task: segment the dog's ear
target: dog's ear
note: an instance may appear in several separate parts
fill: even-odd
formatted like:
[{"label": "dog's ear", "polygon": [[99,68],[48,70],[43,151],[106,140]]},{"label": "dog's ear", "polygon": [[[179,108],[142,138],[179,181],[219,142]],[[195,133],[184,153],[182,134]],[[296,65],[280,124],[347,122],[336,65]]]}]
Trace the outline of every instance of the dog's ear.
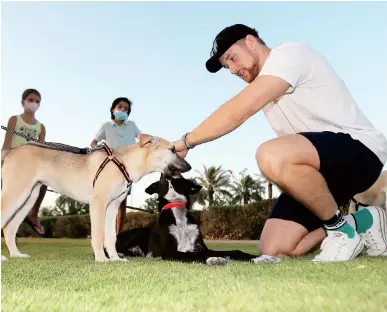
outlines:
[{"label": "dog's ear", "polygon": [[141,148],[148,148],[159,144],[159,138],[146,134],[142,134],[140,135],[139,144]]},{"label": "dog's ear", "polygon": [[153,183],[146,188],[145,191],[146,193],[152,195],[159,192],[158,191],[159,182],[155,182]]},{"label": "dog's ear", "polygon": [[190,194],[195,194],[199,192],[202,188],[202,186],[188,179],[186,179],[185,182],[186,187],[189,191]]}]

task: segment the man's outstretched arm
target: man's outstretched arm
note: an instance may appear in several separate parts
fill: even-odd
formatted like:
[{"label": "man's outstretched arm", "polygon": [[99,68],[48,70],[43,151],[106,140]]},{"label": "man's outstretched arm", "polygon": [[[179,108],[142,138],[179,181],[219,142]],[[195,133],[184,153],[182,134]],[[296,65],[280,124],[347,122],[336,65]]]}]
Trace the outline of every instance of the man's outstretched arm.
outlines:
[{"label": "man's outstretched arm", "polygon": [[[283,95],[291,85],[283,79],[273,76],[264,76],[259,76],[236,96],[221,106],[187,136],[187,143],[190,145],[197,145],[214,140],[236,129],[250,117],[262,109],[266,105],[275,99]],[[177,151],[185,150],[177,140],[176,145]]]}]

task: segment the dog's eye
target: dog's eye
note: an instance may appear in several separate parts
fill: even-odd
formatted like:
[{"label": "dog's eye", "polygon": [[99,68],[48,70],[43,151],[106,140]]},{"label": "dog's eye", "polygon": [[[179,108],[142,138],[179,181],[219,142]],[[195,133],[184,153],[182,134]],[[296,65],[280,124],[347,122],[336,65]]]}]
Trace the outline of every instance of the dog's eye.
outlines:
[{"label": "dog's eye", "polygon": [[173,147],[168,150],[172,151],[172,153],[176,153],[176,149],[174,145]]}]

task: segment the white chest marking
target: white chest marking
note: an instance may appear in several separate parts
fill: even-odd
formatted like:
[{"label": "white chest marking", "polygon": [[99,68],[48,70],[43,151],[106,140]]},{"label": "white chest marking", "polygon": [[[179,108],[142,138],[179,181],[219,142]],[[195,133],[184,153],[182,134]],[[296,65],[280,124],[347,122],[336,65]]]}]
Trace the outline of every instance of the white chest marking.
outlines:
[{"label": "white chest marking", "polygon": [[177,250],[181,252],[194,252],[195,242],[199,234],[199,230],[197,225],[191,224],[187,224],[187,219],[186,215],[187,211],[185,208],[171,208],[174,215],[176,221],[176,225],[169,225],[169,233],[175,237],[177,241]]}]

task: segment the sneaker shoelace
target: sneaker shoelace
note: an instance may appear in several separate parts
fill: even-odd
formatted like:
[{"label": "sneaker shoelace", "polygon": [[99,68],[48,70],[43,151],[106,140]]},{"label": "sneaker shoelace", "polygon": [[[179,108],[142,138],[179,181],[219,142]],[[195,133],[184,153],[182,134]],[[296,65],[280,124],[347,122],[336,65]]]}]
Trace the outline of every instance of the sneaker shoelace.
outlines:
[{"label": "sneaker shoelace", "polygon": [[[345,234],[341,232],[335,232],[326,238],[325,238],[321,246],[321,253],[316,257],[319,259],[334,258],[339,254],[341,250],[345,245],[346,240],[345,239]],[[330,242],[330,244],[326,247],[327,243]]]},{"label": "sneaker shoelace", "polygon": [[[378,253],[379,248],[378,243],[375,238],[372,234],[372,232],[368,230],[366,233],[365,242],[366,247],[368,248],[368,254],[373,254]],[[380,233],[380,230],[379,231]]]},{"label": "sneaker shoelace", "polygon": [[366,233],[366,239],[365,243],[366,247],[373,249],[374,248],[377,246],[377,243],[373,235],[372,236],[372,232],[368,230]]}]

